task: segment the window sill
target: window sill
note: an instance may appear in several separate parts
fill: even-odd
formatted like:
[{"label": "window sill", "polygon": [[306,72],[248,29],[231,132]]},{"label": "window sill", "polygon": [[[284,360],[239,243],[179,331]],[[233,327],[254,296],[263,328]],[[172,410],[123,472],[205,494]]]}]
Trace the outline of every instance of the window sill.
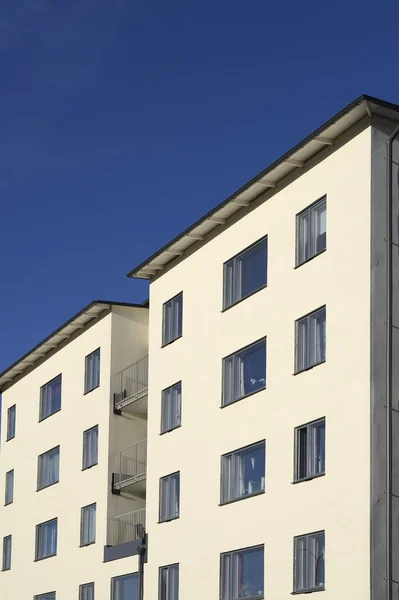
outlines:
[{"label": "window sill", "polygon": [[8,442],[14,439],[15,439],[15,435],[13,435],[13,436],[6,439],[6,442]]},{"label": "window sill", "polygon": [[181,424],[178,425],[170,429],[164,430],[166,431],[162,431],[158,434],[160,435],[164,435],[168,433],[170,433],[175,430],[180,428],[181,426]]},{"label": "window sill", "polygon": [[159,520],[158,523],[159,524],[167,523],[178,519],[180,518],[180,515],[178,515],[178,516],[163,520]]},{"label": "window sill", "polygon": [[221,310],[221,314],[236,306],[252,296],[260,291],[261,291],[266,288],[268,284],[267,283],[250,293],[234,303],[226,307],[225,307]]},{"label": "window sill", "polygon": [[52,554],[54,555],[51,555],[39,558],[35,558],[34,561],[35,562],[40,562],[47,559],[52,558],[57,556],[57,554]]},{"label": "window sill", "polygon": [[14,503],[12,502],[14,501],[11,501],[6,503],[5,502],[4,506],[8,506]]},{"label": "window sill", "polygon": [[84,391],[83,395],[85,396],[92,392],[93,391],[99,388],[100,386],[100,384],[97,385],[89,390],[85,391]]},{"label": "window sill", "polygon": [[295,270],[308,263],[319,256],[326,252],[327,248],[326,248],[315,254],[311,257],[300,263],[295,265],[294,270]]},{"label": "window sill", "polygon": [[312,475],[307,477],[292,481],[291,483],[294,485],[304,482],[314,480],[312,479],[317,479],[326,475],[326,474],[324,471],[323,473]]},{"label": "window sill", "polygon": [[9,568],[5,568],[1,569],[1,572],[6,572],[11,570],[11,567],[7,567]]},{"label": "window sill", "polygon": [[266,384],[265,386],[261,388],[247,394],[231,402],[224,404],[223,404],[219,407],[222,409],[241,401],[258,393],[267,389]]},{"label": "window sill", "polygon": [[93,464],[85,467],[82,467],[81,472],[86,471],[98,465],[98,462],[97,462]]},{"label": "window sill", "polygon": [[40,488],[37,488],[36,492],[39,492],[43,490],[51,487],[59,483],[59,480],[57,480],[57,481],[47,485]]},{"label": "window sill", "polygon": [[92,542],[87,543],[83,544],[81,544],[80,543],[79,548],[83,548],[94,545],[96,542],[94,541]]},{"label": "window sill", "polygon": [[162,343],[161,348],[164,348],[172,344],[176,341],[182,338],[182,333],[181,335],[168,342],[164,343]]},{"label": "window sill", "polygon": [[317,592],[325,591],[325,587],[324,586],[322,587],[314,588],[304,589],[306,590],[295,591],[291,592],[291,595],[307,594]]},{"label": "window sill", "polygon": [[57,410],[44,417],[41,418],[40,417],[38,422],[40,423],[46,420],[52,416],[60,412],[61,410],[61,408]]},{"label": "window sill", "polygon": [[218,506],[220,507],[228,505],[244,500],[265,494],[265,490],[257,492],[256,492],[245,496],[224,502],[221,502]]},{"label": "window sill", "polygon": [[294,372],[293,375],[294,376],[310,370],[326,362],[326,359],[323,360],[310,366]]}]

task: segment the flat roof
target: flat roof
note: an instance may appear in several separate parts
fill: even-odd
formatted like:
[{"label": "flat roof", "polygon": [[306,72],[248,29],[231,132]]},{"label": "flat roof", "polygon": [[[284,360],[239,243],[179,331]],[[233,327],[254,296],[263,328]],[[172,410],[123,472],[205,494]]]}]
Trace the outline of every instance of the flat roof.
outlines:
[{"label": "flat roof", "polygon": [[51,351],[58,348],[77,331],[84,328],[88,323],[101,315],[106,310],[110,309],[114,306],[130,307],[148,309],[148,305],[101,300],[94,300],[87,305],[38,344],[1,373],[0,374],[0,394],[3,390],[4,385],[10,384],[28,369],[33,367]]},{"label": "flat roof", "polygon": [[327,146],[333,146],[336,139],[352,126],[365,117],[380,116],[393,120],[399,120],[399,106],[368,95],[362,95],[329,120],[234,193],[176,237],[128,273],[126,277],[147,279],[151,280],[155,276],[159,274],[168,264],[180,257],[184,256],[185,252],[194,245],[204,240],[211,231],[224,225],[231,216],[245,207],[249,207],[254,200],[270,189],[278,190],[278,182],[295,170],[300,170],[305,166],[306,162]]}]

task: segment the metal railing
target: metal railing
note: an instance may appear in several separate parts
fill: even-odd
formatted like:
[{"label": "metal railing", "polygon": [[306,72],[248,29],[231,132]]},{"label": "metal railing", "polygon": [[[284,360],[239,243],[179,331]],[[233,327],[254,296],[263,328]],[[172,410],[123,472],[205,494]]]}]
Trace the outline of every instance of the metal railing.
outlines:
[{"label": "metal railing", "polygon": [[111,520],[110,545],[114,546],[137,540],[141,540],[145,534],[145,518],[146,510],[145,508],[115,517]]},{"label": "metal railing", "polygon": [[113,381],[114,404],[116,410],[121,410],[128,405],[148,394],[148,354],[122,370],[114,374]]},{"label": "metal railing", "polygon": [[118,490],[138,482],[146,478],[147,456],[147,439],[142,440],[119,451],[114,456],[114,466],[113,470],[114,478],[114,488]]}]

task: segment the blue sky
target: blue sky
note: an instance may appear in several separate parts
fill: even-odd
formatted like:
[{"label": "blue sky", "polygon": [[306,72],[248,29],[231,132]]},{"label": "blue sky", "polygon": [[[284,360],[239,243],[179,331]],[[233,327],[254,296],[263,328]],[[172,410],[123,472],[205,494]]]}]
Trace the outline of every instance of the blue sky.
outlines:
[{"label": "blue sky", "polygon": [[0,7],[0,274],[0,367],[1,371],[94,298],[136,302],[147,298],[147,283],[126,279],[127,272],[363,92],[399,103],[397,71],[399,3],[385,2],[383,7],[369,11],[365,2],[248,2],[204,0],[197,2],[146,0],[2,0]]}]

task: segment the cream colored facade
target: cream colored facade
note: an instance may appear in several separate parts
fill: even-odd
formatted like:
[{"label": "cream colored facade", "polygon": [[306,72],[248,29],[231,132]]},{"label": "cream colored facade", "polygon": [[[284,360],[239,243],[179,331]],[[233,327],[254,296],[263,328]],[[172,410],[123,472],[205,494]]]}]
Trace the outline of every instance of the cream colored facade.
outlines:
[{"label": "cream colored facade", "polygon": [[[111,541],[109,528],[113,517],[141,508],[146,501],[139,498],[118,496],[111,493],[111,483],[114,453],[126,446],[146,437],[146,420],[140,417],[125,418],[114,414],[111,383],[113,374],[147,354],[148,326],[148,309],[141,307],[111,305],[102,307],[102,311],[40,362],[3,392],[0,473],[0,496],[4,498],[5,473],[14,468],[14,503],[0,508],[0,538],[12,534],[11,570],[0,572],[0,600],[31,599],[36,595],[56,591],[57,600],[79,598],[79,584],[95,582],[95,599],[109,599],[112,577],[137,572],[137,555],[104,563],[104,547]],[[57,556],[35,561],[35,525],[58,517]],[[37,492],[38,455],[60,445],[59,482]],[[62,391],[61,410],[39,422],[40,387],[62,373]],[[96,502],[96,543],[80,548],[80,530],[81,508]],[[82,471],[83,432],[98,424],[98,464]],[[100,347],[100,386],[84,395],[85,357]],[[16,405],[16,430],[14,439],[6,441],[7,415],[8,407]]]}]

